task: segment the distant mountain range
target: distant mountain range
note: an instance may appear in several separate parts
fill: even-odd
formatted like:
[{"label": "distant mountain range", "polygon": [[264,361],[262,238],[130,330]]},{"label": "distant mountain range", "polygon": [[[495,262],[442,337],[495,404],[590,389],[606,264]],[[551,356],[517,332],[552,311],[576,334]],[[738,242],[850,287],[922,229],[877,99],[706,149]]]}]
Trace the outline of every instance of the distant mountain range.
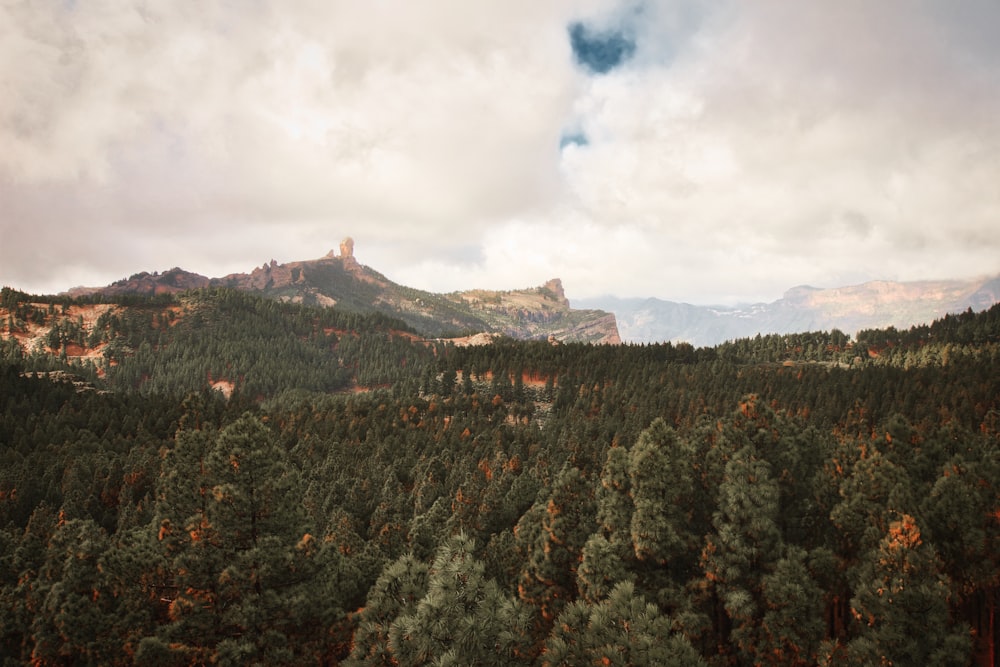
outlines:
[{"label": "distant mountain range", "polygon": [[860,330],[891,327],[900,329],[930,322],[950,313],[985,310],[1000,300],[1000,275],[970,280],[957,280],[902,282],[875,281],[853,286],[824,289],[806,286],[792,288],[774,302],[735,306],[700,306],[651,298],[624,299],[611,296],[576,300],[578,306],[607,310],[615,313],[621,338],[626,342],[644,343],[665,341],[690,343],[696,346],[713,346],[726,341],[771,333],[778,334],[837,329],[852,336]]},{"label": "distant mountain range", "polygon": [[453,337],[484,333],[518,338],[600,343],[687,342],[699,347],[760,335],[838,329],[852,336],[860,330],[889,327],[904,328],[927,323],[951,313],[985,310],[1000,300],[1000,275],[968,280],[898,282],[878,281],[838,288],[793,287],[775,302],[730,306],[702,306],[650,298],[621,298],[610,296],[574,300],[572,308],[558,277],[539,287],[508,291],[471,290],[441,294],[401,286],[354,259],[354,242],[349,238],[321,258],[280,264],[273,260],[248,272],[210,278],[176,268],[160,273],[140,273],[100,288],[74,288],[69,295],[138,293],[147,295],[210,287],[223,287],[255,292],[271,298],[309,305],[341,307],[359,312],[380,312],[402,320],[425,336]]},{"label": "distant mountain range", "polygon": [[539,287],[509,291],[472,290],[445,294],[432,293],[399,285],[355,259],[353,240],[347,238],[341,243],[339,254],[332,250],[322,258],[281,264],[273,260],[247,273],[237,273],[218,278],[211,278],[177,268],[155,273],[142,272],[104,287],[74,288],[67,293],[73,297],[97,293],[112,295],[134,293],[150,295],[179,292],[192,289],[218,287],[249,291],[280,300],[308,305],[343,308],[359,312],[379,312],[400,319],[425,336],[438,337],[455,337],[484,333],[508,336],[514,338],[615,344],[620,342],[614,314],[608,312],[571,308],[559,279],[554,279]]}]

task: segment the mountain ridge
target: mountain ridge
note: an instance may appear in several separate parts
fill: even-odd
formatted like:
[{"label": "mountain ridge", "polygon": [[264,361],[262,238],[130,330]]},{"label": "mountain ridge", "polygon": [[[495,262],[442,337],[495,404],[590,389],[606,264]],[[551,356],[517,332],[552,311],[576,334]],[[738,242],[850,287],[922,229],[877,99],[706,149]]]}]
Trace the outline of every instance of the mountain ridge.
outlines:
[{"label": "mountain ridge", "polygon": [[659,299],[654,297],[632,299],[607,296],[576,300],[579,305],[615,312],[622,340],[633,343],[686,342],[698,346],[713,346],[729,340],[752,337],[758,334],[784,334],[837,329],[852,335],[862,330],[890,327],[905,328],[929,323],[942,316],[967,310],[982,311],[1000,301],[1000,274],[961,280],[888,281],[874,280],[856,285],[830,288],[801,285],[787,289],[781,298],[769,303],[762,302],[732,306],[696,305]]},{"label": "mountain ridge", "polygon": [[399,285],[377,271],[358,262],[354,255],[354,241],[348,238],[340,243],[339,254],[334,250],[317,259],[278,263],[273,259],[247,273],[234,273],[218,278],[211,278],[176,267],[162,273],[142,272],[104,287],[77,287],[66,292],[68,296],[137,294],[154,295],[203,288],[227,288],[257,293],[280,301],[324,307],[338,307],[359,312],[377,312],[396,317],[426,336],[455,337],[478,333],[486,333],[520,339],[548,339],[556,341],[616,344],[621,342],[614,314],[596,309],[571,308],[560,279],[555,278],[538,287],[506,291],[496,291],[477,289],[439,294]]},{"label": "mountain ridge", "polygon": [[972,309],[979,312],[1000,301],[1000,273],[969,279],[904,281],[874,280],[855,285],[827,288],[804,284],[788,288],[778,300],[729,306],[692,304],[649,297],[623,298],[610,295],[578,299],[571,305],[558,277],[538,287],[504,291],[473,289],[440,294],[400,285],[354,258],[354,241],[346,237],[338,248],[316,259],[278,263],[273,259],[246,272],[211,278],[175,267],[161,273],[142,272],[100,288],[72,288],[67,295],[139,293],[149,295],[215,287],[255,292],[281,301],[386,314],[400,319],[423,334],[436,337],[459,337],[482,333],[521,339],[546,339],[601,343],[632,343],[683,342],[705,348],[731,340],[762,335],[837,329],[854,336],[860,330],[893,327],[901,329],[928,323],[947,314]]}]

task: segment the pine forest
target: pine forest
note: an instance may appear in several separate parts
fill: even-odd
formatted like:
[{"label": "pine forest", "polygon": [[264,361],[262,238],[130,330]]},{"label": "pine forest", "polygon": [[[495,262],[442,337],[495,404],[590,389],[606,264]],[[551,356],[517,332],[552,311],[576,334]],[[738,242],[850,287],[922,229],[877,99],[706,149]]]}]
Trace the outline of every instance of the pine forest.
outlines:
[{"label": "pine forest", "polygon": [[915,328],[757,336],[703,349],[684,344],[608,345],[503,339],[474,347],[429,337],[387,316],[283,303],[242,292],[208,289],[161,296],[65,297],[29,295],[4,287],[0,343],[0,657],[8,665],[535,665],[539,666],[1000,665],[1000,307],[958,313]]}]

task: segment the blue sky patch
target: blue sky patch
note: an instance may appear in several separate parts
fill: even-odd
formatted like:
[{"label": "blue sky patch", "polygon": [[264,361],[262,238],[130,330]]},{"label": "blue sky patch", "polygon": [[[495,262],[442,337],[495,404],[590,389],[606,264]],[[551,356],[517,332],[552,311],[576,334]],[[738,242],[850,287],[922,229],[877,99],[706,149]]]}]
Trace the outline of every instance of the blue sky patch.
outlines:
[{"label": "blue sky patch", "polygon": [[568,133],[564,133],[560,139],[560,150],[570,145],[583,146],[587,146],[590,142],[584,133],[580,132],[572,132]]},{"label": "blue sky patch", "polygon": [[568,30],[573,54],[576,62],[593,73],[598,74],[605,74],[616,68],[633,56],[636,46],[634,39],[628,36],[624,32],[615,30],[598,32],[590,29],[578,22],[570,25]]}]

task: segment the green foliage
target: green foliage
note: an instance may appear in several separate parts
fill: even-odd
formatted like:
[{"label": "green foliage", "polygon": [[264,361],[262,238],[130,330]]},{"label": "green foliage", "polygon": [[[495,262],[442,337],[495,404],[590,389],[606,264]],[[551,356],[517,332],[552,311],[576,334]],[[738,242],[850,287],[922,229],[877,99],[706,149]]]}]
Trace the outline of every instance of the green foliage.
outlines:
[{"label": "green foliage", "polygon": [[824,637],[823,616],[823,591],[809,570],[805,552],[793,547],[788,549],[787,555],[776,562],[772,571],[763,577],[761,582],[763,609],[760,624],[762,633],[756,653],[763,664],[780,665],[815,665],[819,646]]},{"label": "green foliage", "polygon": [[553,481],[551,493],[546,495],[540,494],[539,499],[522,517],[517,530],[517,535],[526,558],[526,566],[517,585],[521,600],[537,608],[546,623],[551,623],[558,615],[567,602],[576,597],[576,570],[595,518],[595,511],[591,488],[582,471],[566,464]]},{"label": "green foliage", "polygon": [[731,625],[730,638],[736,653],[744,661],[760,662],[764,656],[766,643],[762,637],[766,575],[774,572],[783,548],[782,537],[778,528],[779,498],[778,485],[771,475],[771,467],[753,441],[747,438],[744,430],[732,429],[733,446],[741,445],[727,462],[712,523],[715,530],[707,536],[703,558],[706,578],[712,582]]},{"label": "green foliage", "polygon": [[389,642],[390,628],[397,618],[411,615],[415,610],[419,601],[426,595],[428,587],[429,566],[410,555],[405,555],[386,566],[369,592],[366,603],[359,616],[358,626],[354,639],[354,646],[347,665],[382,665],[387,666],[395,664],[394,651]]},{"label": "green foliage", "polygon": [[852,610],[860,625],[860,635],[848,644],[848,653],[855,662],[867,664],[913,664],[964,665],[968,663],[970,650],[969,633],[960,628],[953,628],[948,610],[949,583],[942,573],[933,547],[923,542],[919,527],[911,516],[904,514],[890,524],[888,532],[857,570]]},{"label": "green foliage", "polygon": [[[295,662],[296,647],[291,640],[309,623],[333,621],[346,600],[338,592],[337,572],[344,567],[343,559],[328,550],[317,550],[307,524],[300,478],[272,432],[257,418],[246,414],[220,431],[183,431],[178,437],[178,445],[159,486],[159,534],[175,591],[169,610],[170,622],[162,631],[174,651],[201,659],[236,664],[282,664]],[[325,602],[315,598],[322,593]]]},{"label": "green foliage", "polygon": [[473,556],[474,546],[470,539],[461,534],[450,539],[439,548],[428,574],[427,592],[411,609],[396,616],[389,629],[389,646],[398,664],[416,665],[512,665],[521,664],[527,652],[528,613],[517,600],[504,594],[495,582],[486,578],[483,563]]},{"label": "green foliage", "polygon": [[641,433],[636,444],[630,453],[628,465],[632,501],[634,506],[630,527],[633,548],[637,559],[668,567],[682,581],[694,563],[690,555],[697,552],[700,536],[691,532],[688,527],[694,517],[695,483],[694,448],[679,439],[673,429],[661,419],[657,419]]},{"label": "green foliage", "polygon": [[593,605],[577,602],[569,606],[559,617],[554,631],[546,643],[541,664],[546,667],[586,665],[615,665],[635,667],[695,667],[706,664],[687,640],[672,632],[670,619],[662,614],[658,608],[636,593],[633,584],[624,581],[614,588],[606,600]]},{"label": "green foliage", "polygon": [[[218,290],[112,304],[89,331],[72,311],[80,301],[42,300],[8,290],[0,294],[15,328],[45,324],[57,349],[27,350],[8,340],[0,350],[0,652],[12,664],[570,664],[984,664],[997,639],[990,617],[1000,589],[997,506],[1000,483],[1000,384],[997,310],[957,315],[917,330],[866,332],[853,342],[840,332],[736,341],[707,351],[679,345],[599,346],[504,340],[475,349],[412,341],[385,318],[309,308]],[[95,367],[58,357],[83,337],[107,354]],[[210,388],[217,379],[234,382],[230,398]]]}]

